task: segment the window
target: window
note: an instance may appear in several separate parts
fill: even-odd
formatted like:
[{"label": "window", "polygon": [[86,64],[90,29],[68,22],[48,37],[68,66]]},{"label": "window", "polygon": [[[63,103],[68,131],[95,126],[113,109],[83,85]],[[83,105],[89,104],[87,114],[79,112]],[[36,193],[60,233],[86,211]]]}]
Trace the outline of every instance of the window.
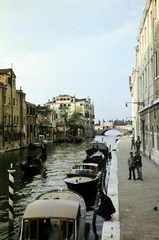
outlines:
[{"label": "window", "polygon": [[12,103],[11,102],[10,96],[8,96],[8,104]]},{"label": "window", "polygon": [[155,53],[155,63],[156,61],[155,68],[155,77],[159,76],[158,75],[158,67],[157,54],[157,50]]},{"label": "window", "polygon": [[152,148],[154,148],[154,127],[152,125]]},{"label": "window", "polygon": [[36,126],[34,124],[34,132],[33,133],[35,138],[36,134],[34,133],[36,133],[35,129],[36,131]]},{"label": "window", "polygon": [[4,124],[7,124],[6,115],[4,117]]},{"label": "window", "polygon": [[11,77],[8,77],[8,84],[12,85],[12,81]]},{"label": "window", "polygon": [[13,85],[15,88],[15,79],[13,77]]},{"label": "window", "polygon": [[27,105],[27,115],[29,115],[29,107]]},{"label": "window", "polygon": [[30,109],[30,115],[32,115],[33,111],[32,112],[33,108],[31,106]]},{"label": "window", "polygon": [[16,99],[16,106],[18,106],[18,99]]},{"label": "window", "polygon": [[4,104],[6,104],[6,96],[4,96]]},{"label": "window", "polygon": [[27,125],[27,137],[31,136],[30,135],[29,130],[29,125]]}]

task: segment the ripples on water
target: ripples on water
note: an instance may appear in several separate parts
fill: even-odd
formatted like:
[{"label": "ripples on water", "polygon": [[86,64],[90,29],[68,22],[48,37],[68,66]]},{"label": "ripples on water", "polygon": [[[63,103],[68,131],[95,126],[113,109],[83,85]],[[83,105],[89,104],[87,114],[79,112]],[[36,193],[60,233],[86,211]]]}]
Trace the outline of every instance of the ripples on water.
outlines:
[{"label": "ripples on water", "polygon": [[[26,206],[29,201],[34,199],[38,195],[41,193],[52,189],[67,188],[65,184],[64,179],[67,173],[72,167],[74,163],[80,162],[84,160],[86,156],[85,150],[87,149],[89,143],[94,140],[101,140],[103,137],[109,148],[111,144],[112,148],[115,143],[115,139],[119,132],[117,131],[109,131],[109,135],[101,136],[96,136],[95,139],[86,139],[84,142],[76,144],[70,143],[53,143],[48,144],[47,149],[47,160],[44,168],[41,173],[34,176],[28,176],[22,173],[20,167],[19,162],[20,158],[25,157],[30,151],[36,153],[40,151],[39,149],[29,150],[28,148],[21,150],[17,150],[4,153],[0,153],[0,176],[1,178],[0,191],[0,240],[7,240],[5,239],[15,240],[22,216]],[[14,175],[14,220],[13,229],[9,230],[8,225],[8,173],[7,171],[10,167],[11,162],[13,166],[16,171]]]}]

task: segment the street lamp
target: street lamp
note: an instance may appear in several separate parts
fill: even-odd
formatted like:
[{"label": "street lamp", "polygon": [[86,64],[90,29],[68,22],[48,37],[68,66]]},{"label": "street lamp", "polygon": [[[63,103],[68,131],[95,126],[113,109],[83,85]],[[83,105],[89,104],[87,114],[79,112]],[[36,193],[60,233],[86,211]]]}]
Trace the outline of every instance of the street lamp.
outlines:
[{"label": "street lamp", "polygon": [[144,102],[126,102],[125,107],[129,107],[128,106],[129,103],[141,105],[144,107]]}]

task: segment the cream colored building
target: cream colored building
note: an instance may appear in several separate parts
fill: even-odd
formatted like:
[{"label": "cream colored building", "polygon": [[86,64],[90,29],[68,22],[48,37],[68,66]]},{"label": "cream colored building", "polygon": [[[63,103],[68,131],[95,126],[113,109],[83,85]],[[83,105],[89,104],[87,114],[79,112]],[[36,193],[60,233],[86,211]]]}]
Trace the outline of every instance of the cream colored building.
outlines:
[{"label": "cream colored building", "polygon": [[131,77],[129,79],[129,84],[131,93],[132,101],[132,116],[134,119],[134,125],[135,137],[140,136],[142,144],[142,152],[159,165],[159,105],[159,0],[147,0],[145,8],[142,16],[137,35],[138,46],[136,48],[136,60],[133,68]]},{"label": "cream colored building", "polygon": [[77,111],[82,113],[83,117],[83,122],[86,136],[90,137],[94,136],[94,127],[93,129],[94,123],[94,105],[89,97],[80,99],[78,99],[74,96],[69,96],[71,95],[63,94],[65,95],[60,95],[56,97],[53,97],[52,101],[48,101],[44,106],[46,106],[50,108],[56,112],[57,116],[57,122],[60,121],[59,115],[59,111],[60,107],[64,107],[68,108],[68,115],[70,115],[74,112]]}]

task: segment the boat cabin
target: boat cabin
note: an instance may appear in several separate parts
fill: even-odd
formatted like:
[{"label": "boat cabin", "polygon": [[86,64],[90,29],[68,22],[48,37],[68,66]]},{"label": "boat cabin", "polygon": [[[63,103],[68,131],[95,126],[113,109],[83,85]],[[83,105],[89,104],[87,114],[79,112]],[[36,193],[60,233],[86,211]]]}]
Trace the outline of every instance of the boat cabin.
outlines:
[{"label": "boat cabin", "polygon": [[49,199],[44,200],[36,200],[28,204],[28,205],[24,213],[22,221],[22,225],[19,238],[17,239],[24,240],[61,240],[65,239],[76,240],[78,235],[77,228],[79,223],[80,215],[79,210],[80,206],[78,201],[69,200]]},{"label": "boat cabin", "polygon": [[98,164],[92,163],[77,163],[79,164],[75,164],[71,170],[67,175],[67,177],[79,176],[95,178],[99,173]]},{"label": "boat cabin", "polygon": [[90,156],[94,153],[98,151],[102,152],[105,156],[106,157],[108,153],[108,148],[105,142],[101,141],[103,142],[97,141],[93,142],[92,141],[89,145],[87,151],[86,149],[86,153]]}]

